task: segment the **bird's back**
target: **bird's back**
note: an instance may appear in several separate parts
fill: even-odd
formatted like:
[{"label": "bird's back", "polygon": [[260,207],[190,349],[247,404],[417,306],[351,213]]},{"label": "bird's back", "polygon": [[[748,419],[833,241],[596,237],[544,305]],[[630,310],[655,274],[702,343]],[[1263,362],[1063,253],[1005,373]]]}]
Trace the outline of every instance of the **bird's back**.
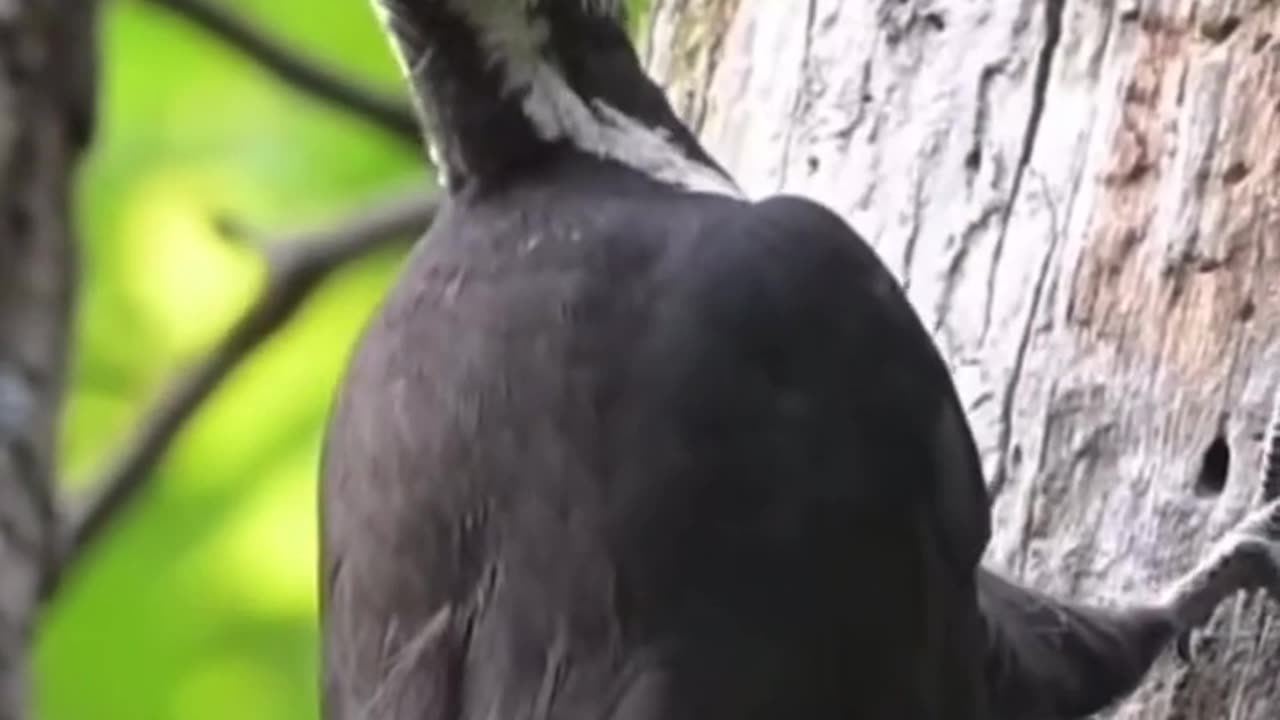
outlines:
[{"label": "bird's back", "polygon": [[[553,176],[449,203],[366,333],[331,421],[324,465],[324,582],[327,711],[330,719],[612,718],[616,720],[978,719],[973,578],[953,571],[926,492],[937,469],[885,407],[896,381],[932,386],[946,378],[895,366],[894,344],[867,318],[885,294],[888,275],[867,250],[803,237],[752,236],[775,218],[756,204],[670,190],[615,166],[573,155],[545,170]],[[435,714],[369,710],[409,688],[434,694]]]}]

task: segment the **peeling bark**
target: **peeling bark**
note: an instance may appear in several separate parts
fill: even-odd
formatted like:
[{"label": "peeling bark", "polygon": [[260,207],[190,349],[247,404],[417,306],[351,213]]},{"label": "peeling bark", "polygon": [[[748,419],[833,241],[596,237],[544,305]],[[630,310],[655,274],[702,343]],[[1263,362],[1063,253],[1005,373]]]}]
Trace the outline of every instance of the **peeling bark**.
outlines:
[{"label": "peeling bark", "polygon": [[0,720],[17,720],[28,716],[27,652],[39,605],[41,582],[56,553],[53,484],[57,422],[62,399],[75,280],[75,247],[69,226],[69,193],[76,154],[88,139],[92,125],[93,5],[87,0],[17,0],[0,3]]},{"label": "peeling bark", "polygon": [[[1261,494],[1260,442],[1280,370],[1280,157],[1280,4],[1253,0],[815,0],[805,3],[741,0],[708,3],[696,14],[681,0],[657,4],[649,62],[714,152],[754,195],[783,190],[814,196],[845,215],[897,273],[951,365],[991,479],[996,529],[988,562],[1045,590],[1110,602],[1150,594],[1195,562],[1211,540],[1242,516]],[[1200,642],[1198,663],[1190,668],[1165,660],[1139,693],[1106,716],[1120,718],[1274,718],[1280,706],[1280,642],[1269,626],[1277,609],[1256,598],[1225,605]]]}]

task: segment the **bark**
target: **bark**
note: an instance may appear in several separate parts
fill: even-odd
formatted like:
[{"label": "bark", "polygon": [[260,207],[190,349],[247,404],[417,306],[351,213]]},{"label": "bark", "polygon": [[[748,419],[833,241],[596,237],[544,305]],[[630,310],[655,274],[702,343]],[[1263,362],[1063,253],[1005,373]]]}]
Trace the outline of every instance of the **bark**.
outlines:
[{"label": "bark", "polygon": [[[846,216],[897,273],[952,366],[991,480],[996,531],[988,562],[1047,591],[1114,602],[1154,593],[1190,564],[1259,498],[1260,439],[1280,372],[1280,208],[1280,4],[1263,0],[796,0],[657,0],[649,63],[713,151],[756,196],[782,189],[817,197]],[[1121,718],[1273,718],[1280,710],[1280,643],[1269,627],[1277,609],[1257,597],[1225,604],[1198,644],[1199,660],[1191,668],[1166,659],[1136,695],[1106,716]]]},{"label": "bark", "polygon": [[57,424],[62,397],[75,282],[75,247],[68,222],[72,168],[92,125],[93,54],[92,34],[94,9],[89,0],[12,0],[0,3],[0,720],[16,720],[29,714],[27,657],[45,573],[52,567],[57,548],[52,496]]}]

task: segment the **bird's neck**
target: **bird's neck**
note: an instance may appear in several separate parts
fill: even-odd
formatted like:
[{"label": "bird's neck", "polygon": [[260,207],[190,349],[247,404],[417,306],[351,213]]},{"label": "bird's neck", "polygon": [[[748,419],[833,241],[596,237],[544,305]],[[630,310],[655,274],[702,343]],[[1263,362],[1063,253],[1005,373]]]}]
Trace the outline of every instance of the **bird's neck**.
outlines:
[{"label": "bird's neck", "polygon": [[437,167],[450,188],[498,183],[514,177],[567,148],[630,167],[658,181],[689,190],[737,195],[741,192],[676,115],[659,87],[648,78],[624,30],[614,19],[585,11],[581,2],[545,3],[548,7],[531,11],[525,2],[513,0],[373,0],[379,4],[410,83]]}]

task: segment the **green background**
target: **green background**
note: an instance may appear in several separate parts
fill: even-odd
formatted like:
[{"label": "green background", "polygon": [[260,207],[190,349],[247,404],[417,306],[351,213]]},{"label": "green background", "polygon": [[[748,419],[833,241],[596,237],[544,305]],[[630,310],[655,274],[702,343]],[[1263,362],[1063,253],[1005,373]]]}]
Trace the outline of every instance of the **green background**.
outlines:
[{"label": "green background", "polygon": [[[197,415],[169,452],[146,494],[125,514],[67,583],[43,620],[37,651],[38,715],[49,720],[282,720],[317,717],[315,473],[323,420],[353,340],[396,271],[396,253],[368,258],[333,277],[286,328],[256,352]],[[106,4],[99,134],[79,180],[77,215],[84,261],[70,398],[64,423],[63,460],[67,484],[78,490],[89,484],[171,378],[205,354],[251,301],[263,278],[254,249],[220,238],[212,220],[225,213],[271,235],[336,219],[378,196],[432,183],[421,151],[283,86],[244,58],[162,9],[134,0]],[[401,92],[398,72],[366,0],[221,0],[300,49],[390,94]]]}]

